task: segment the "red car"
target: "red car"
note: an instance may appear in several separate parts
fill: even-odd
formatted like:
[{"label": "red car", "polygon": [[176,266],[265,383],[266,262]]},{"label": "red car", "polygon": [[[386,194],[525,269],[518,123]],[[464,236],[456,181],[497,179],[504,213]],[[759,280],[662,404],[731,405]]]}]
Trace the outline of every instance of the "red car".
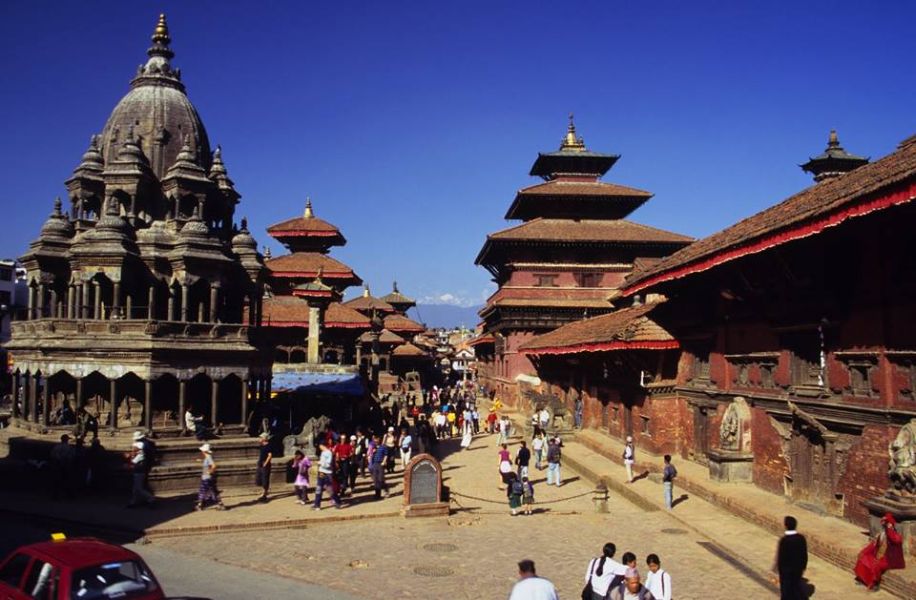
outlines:
[{"label": "red car", "polygon": [[42,542],[21,547],[0,564],[0,600],[163,600],[165,596],[159,583],[139,555],[122,547],[91,538]]}]

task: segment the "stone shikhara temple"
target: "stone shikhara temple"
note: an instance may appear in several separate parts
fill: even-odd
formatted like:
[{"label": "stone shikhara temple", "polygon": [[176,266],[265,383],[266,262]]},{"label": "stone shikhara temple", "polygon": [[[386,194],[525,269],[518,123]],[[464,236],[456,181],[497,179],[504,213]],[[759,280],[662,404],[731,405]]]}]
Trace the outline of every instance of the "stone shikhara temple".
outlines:
[{"label": "stone shikhara temple", "polygon": [[142,428],[155,431],[180,430],[188,406],[215,424],[243,425],[249,401],[269,394],[270,357],[263,358],[253,338],[260,322],[265,268],[244,220],[235,221],[240,197],[227,173],[219,146],[213,151],[204,124],[186,94],[180,71],[171,65],[170,35],[163,15],[155,30],[146,63],[139,67],[128,92],[114,108],[100,135],[95,136],[66,184],[67,203],[59,201],[21,261],[28,273],[29,299],[27,320],[15,322],[9,350],[15,355],[15,381],[22,394],[20,424],[42,428],[65,401],[73,411],[82,405],[98,416],[101,429]]}]

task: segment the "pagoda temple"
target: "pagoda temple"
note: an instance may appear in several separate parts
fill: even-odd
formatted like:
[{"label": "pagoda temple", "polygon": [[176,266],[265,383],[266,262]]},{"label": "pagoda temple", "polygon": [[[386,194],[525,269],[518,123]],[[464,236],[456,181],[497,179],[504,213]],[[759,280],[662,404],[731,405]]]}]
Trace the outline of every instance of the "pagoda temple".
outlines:
[{"label": "pagoda temple", "polygon": [[93,136],[75,171],[66,181],[67,203],[57,200],[40,233],[20,260],[27,271],[29,290],[27,319],[14,322],[9,350],[15,355],[18,402],[14,402],[14,423],[40,432],[58,424],[56,416],[85,409],[113,434],[130,427],[161,433],[184,430],[186,409],[205,418],[212,426],[241,429],[249,414],[249,401],[266,397],[271,375],[269,361],[255,346],[264,278],[262,258],[243,218],[239,227],[234,220],[240,197],[227,173],[219,146],[212,152],[207,130],[187,95],[180,71],[172,66],[171,39],[164,14],[157,23],[146,63],[140,66],[127,94],[117,103],[100,135]]},{"label": "pagoda temple", "polygon": [[269,227],[266,232],[290,250],[290,254],[268,259],[265,264],[269,272],[268,296],[264,301],[264,324],[275,347],[275,364],[282,369],[284,365],[300,363],[354,365],[358,337],[370,328],[370,321],[367,316],[339,302],[348,287],[361,284],[361,280],[349,266],[329,256],[331,247],[346,245],[346,239],[336,226],[315,216],[311,200],[307,199],[303,216],[290,219]]},{"label": "pagoda temple", "polygon": [[519,376],[534,376],[535,370],[528,358],[518,351],[520,345],[536,336],[573,321],[610,312],[613,308],[610,300],[636,265],[656,261],[689,244],[691,238],[624,219],[653,195],[649,192],[600,180],[621,157],[590,151],[577,133],[571,114],[567,132],[557,152],[539,153],[529,174],[545,181],[518,191],[504,218],[510,220],[521,220],[521,224],[489,235],[475,261],[490,272],[498,288],[480,312],[485,330],[474,346],[482,358],[478,365],[478,375],[482,382],[510,403],[515,399]]}]

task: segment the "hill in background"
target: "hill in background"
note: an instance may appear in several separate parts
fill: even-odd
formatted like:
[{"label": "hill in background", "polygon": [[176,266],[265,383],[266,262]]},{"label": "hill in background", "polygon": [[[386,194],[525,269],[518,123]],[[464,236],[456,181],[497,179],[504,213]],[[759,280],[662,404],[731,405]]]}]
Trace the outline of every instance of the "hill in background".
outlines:
[{"label": "hill in background", "polygon": [[449,329],[463,326],[469,329],[474,329],[480,320],[477,312],[483,307],[465,307],[443,304],[420,304],[408,311],[409,317],[431,328],[445,328]]}]

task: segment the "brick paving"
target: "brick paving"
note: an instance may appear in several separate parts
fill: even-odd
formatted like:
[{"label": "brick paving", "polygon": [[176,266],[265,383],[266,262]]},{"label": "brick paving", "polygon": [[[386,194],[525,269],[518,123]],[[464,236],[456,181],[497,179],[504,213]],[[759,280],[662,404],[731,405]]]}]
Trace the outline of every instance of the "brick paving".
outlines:
[{"label": "brick paving", "polygon": [[[610,514],[596,514],[590,497],[591,483],[564,468],[565,483],[561,488],[544,486],[544,471],[534,475],[538,511],[536,515],[511,517],[497,480],[496,436],[479,436],[469,450],[452,452],[443,458],[446,483],[457,494],[450,518],[413,519],[383,518],[363,523],[359,519],[330,522],[323,517],[369,514],[363,511],[393,512],[401,506],[400,496],[376,503],[364,503],[339,511],[322,511],[315,520],[269,531],[235,531],[187,536],[152,537],[153,544],[181,552],[210,557],[227,564],[296,578],[367,598],[394,597],[505,598],[515,578],[515,561],[526,557],[536,560],[539,572],[555,582],[562,598],[577,597],[588,561],[607,540],[616,542],[619,554],[631,549],[643,567],[645,554],[656,551],[673,576],[677,599],[774,598],[774,591],[759,579],[770,565],[777,537],[694,497],[678,506],[673,516],[657,508],[648,496],[637,504],[614,492],[609,502]],[[815,587],[815,598],[890,598],[889,593],[869,593],[853,585],[851,574],[813,556],[807,575]],[[287,515],[287,503],[299,509],[291,498],[251,507],[251,518],[274,523],[277,514]],[[202,519],[221,519],[248,514],[234,510],[196,515]],[[633,487],[648,490],[656,483],[646,480]],[[584,454],[572,442],[566,454]],[[455,448],[456,441],[447,443],[447,451]]]}]

